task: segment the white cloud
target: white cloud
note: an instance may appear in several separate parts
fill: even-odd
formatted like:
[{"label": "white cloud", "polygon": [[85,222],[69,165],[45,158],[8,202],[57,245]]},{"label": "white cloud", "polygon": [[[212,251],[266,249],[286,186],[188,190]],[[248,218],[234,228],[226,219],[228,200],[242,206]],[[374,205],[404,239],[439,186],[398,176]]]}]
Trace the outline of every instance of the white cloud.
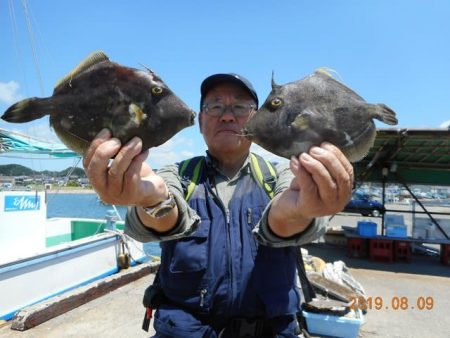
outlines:
[{"label": "white cloud", "polygon": [[150,149],[150,153],[147,162],[155,169],[161,168],[162,166],[175,163],[188,158],[204,153],[204,150],[198,151],[192,138],[177,135],[160,146],[152,149]]},{"label": "white cloud", "polygon": [[450,129],[450,120],[446,121],[442,123],[441,122],[440,128],[446,128]]},{"label": "white cloud", "polygon": [[12,104],[22,99],[23,97],[22,95],[18,93],[20,87],[19,83],[18,83],[14,81],[10,81],[8,82],[0,82],[0,103],[9,104],[7,105]]}]

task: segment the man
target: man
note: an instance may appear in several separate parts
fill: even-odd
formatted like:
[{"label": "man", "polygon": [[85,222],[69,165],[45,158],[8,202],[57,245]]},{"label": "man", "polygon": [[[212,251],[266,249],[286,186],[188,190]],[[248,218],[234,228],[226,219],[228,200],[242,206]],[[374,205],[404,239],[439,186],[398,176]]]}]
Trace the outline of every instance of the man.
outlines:
[{"label": "man", "polygon": [[324,144],[290,160],[289,165],[278,165],[274,199],[270,200],[261,186],[253,177],[249,160],[250,141],[238,135],[241,129],[258,106],[258,96],[249,81],[237,74],[216,74],[205,79],[201,86],[201,111],[199,115],[199,125],[208,149],[202,176],[190,199],[186,202],[177,164],[163,168],[156,173],[145,163],[147,152],[141,153],[141,141],[136,137],[123,146],[106,130],[102,131],[92,143],[84,160],[84,166],[93,186],[104,202],[132,206],[127,213],[126,233],[141,241],[161,241],[162,254],[157,283],[166,297],[156,312],[154,326],[158,337],[296,337],[298,333],[296,314],[301,303],[296,286],[295,246],[309,242],[323,234],[326,224],[325,216],[341,211],[350,198],[353,179],[353,167],[334,145]]}]

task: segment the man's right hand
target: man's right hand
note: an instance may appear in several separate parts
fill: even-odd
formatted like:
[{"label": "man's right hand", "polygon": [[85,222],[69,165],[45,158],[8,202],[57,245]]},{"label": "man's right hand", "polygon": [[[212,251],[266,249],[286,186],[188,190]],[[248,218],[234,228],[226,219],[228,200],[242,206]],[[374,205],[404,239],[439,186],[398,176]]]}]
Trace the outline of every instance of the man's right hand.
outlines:
[{"label": "man's right hand", "polygon": [[123,146],[117,138],[112,138],[109,130],[103,129],[91,143],[87,151],[83,160],[83,165],[90,182],[102,201],[109,204],[123,205],[152,206],[166,199],[168,195],[168,190],[162,178],[154,173],[152,169],[145,161],[148,155],[148,151],[142,152],[142,140],[136,136]]}]

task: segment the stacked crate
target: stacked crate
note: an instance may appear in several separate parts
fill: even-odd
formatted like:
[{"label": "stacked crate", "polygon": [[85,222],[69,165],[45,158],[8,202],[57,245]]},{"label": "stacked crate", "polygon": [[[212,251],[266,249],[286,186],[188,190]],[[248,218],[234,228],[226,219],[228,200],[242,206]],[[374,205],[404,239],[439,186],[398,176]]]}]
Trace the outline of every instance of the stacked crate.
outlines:
[{"label": "stacked crate", "polygon": [[441,244],[440,256],[440,260],[442,264],[446,265],[450,265],[450,244]]},{"label": "stacked crate", "polygon": [[369,239],[369,256],[371,260],[379,261],[392,262],[394,257],[393,252],[394,254],[393,245],[393,240],[383,239]]},{"label": "stacked crate", "polygon": [[406,241],[402,241],[396,240],[394,242],[394,257],[395,261],[398,261],[411,262],[412,251],[412,247],[410,242]]}]

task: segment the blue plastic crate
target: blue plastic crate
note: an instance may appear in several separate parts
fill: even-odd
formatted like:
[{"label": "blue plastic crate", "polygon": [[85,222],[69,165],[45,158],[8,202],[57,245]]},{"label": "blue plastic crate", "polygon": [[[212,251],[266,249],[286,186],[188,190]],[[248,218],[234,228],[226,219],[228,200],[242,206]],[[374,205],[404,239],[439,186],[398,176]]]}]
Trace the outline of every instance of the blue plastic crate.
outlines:
[{"label": "blue plastic crate", "polygon": [[357,318],[335,316],[326,314],[314,313],[302,311],[303,315],[306,320],[308,332],[313,334],[343,338],[354,338],[358,337],[359,330],[364,321],[361,311],[357,310]]},{"label": "blue plastic crate", "polygon": [[367,221],[358,221],[357,225],[357,229],[359,236],[375,237],[377,234],[377,225],[375,222]]},{"label": "blue plastic crate", "polygon": [[406,225],[387,225],[386,228],[386,236],[389,237],[395,237],[406,238],[407,236],[407,229]]}]

